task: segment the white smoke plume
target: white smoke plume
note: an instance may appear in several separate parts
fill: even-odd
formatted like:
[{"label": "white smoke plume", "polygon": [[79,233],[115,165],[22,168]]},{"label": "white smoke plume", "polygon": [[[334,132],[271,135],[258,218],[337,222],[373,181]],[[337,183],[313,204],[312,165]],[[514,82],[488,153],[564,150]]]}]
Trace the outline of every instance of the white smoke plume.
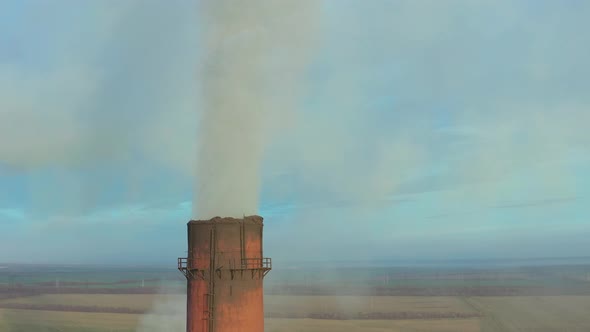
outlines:
[{"label": "white smoke plume", "polygon": [[294,107],[300,83],[308,63],[313,42],[314,31],[315,0],[281,1],[259,0],[246,2],[231,0],[209,0],[200,2],[201,40],[202,57],[199,75],[202,94],[198,135],[198,155],[193,216],[200,218],[208,218],[219,215],[237,217],[257,213],[261,163],[271,131],[270,122],[278,116],[287,116]]},{"label": "white smoke plume", "polygon": [[164,292],[155,299],[151,310],[140,318],[136,331],[139,332],[181,332],[186,331],[186,296],[182,295],[168,294]]}]

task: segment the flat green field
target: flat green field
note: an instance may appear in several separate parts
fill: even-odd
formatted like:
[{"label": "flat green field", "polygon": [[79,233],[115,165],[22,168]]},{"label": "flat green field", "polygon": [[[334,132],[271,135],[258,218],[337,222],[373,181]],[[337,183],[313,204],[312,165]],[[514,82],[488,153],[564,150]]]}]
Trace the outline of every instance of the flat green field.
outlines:
[{"label": "flat green field", "polygon": [[482,320],[482,331],[524,331],[559,332],[590,331],[590,296],[532,296],[528,297],[476,297],[465,300],[486,315]]},{"label": "flat green field", "polygon": [[[452,312],[475,313],[473,307],[468,305],[458,297],[423,297],[401,296],[300,296],[278,295],[266,295],[265,300],[265,312],[293,313],[295,314],[324,313],[393,312]],[[154,304],[165,302],[183,304],[186,296],[180,295],[166,295],[134,294],[127,295],[107,294],[44,294],[44,295],[24,297],[13,299],[0,300],[0,303],[11,303],[45,305],[65,305],[111,307],[117,307],[146,310],[151,309]]]},{"label": "flat green field", "polygon": [[[161,300],[164,296],[148,294],[63,294],[44,294],[37,296],[30,296],[11,299],[0,300],[0,303],[15,303],[24,304],[47,305],[66,305],[87,306],[110,307],[118,307],[136,309],[149,310],[155,302]],[[177,301],[181,301],[181,296],[179,296]]]},{"label": "flat green field", "polygon": [[0,309],[0,331],[15,332],[59,331],[68,332],[108,332],[106,331],[128,332],[135,331],[140,315],[118,314],[88,313],[67,312],[24,310]]},{"label": "flat green field", "polygon": [[477,312],[458,297],[427,297],[405,296],[291,296],[287,295],[283,296],[274,296],[270,295],[265,297],[265,311],[270,312],[318,313],[327,312],[352,313],[365,312],[449,312],[474,313]]},{"label": "flat green field", "polygon": [[[136,331],[142,317],[138,315],[118,314],[86,313],[16,310],[0,310],[0,316],[2,320],[0,324],[0,331],[19,332],[53,331],[74,332],[105,332],[109,331],[124,332]],[[475,319],[443,320],[348,320],[342,321],[330,320],[296,319],[267,319],[265,330],[269,332],[332,332],[361,331],[376,332],[409,331],[473,332],[479,331],[479,321]],[[183,327],[178,324],[172,324],[177,329],[171,330],[158,330],[167,324],[163,322],[155,322],[152,329],[146,328],[138,331],[171,332],[183,332]]]},{"label": "flat green field", "polygon": [[[113,307],[149,310],[154,313],[145,315],[67,312],[38,310],[0,309],[0,331],[82,331],[86,332],[113,331],[147,331],[161,332],[173,326],[173,331],[183,332],[185,297],[178,295],[159,295],[67,294],[47,294],[43,295],[1,300],[0,304],[4,303]],[[340,296],[270,296],[265,297],[266,311],[291,314],[323,313],[394,312],[475,312],[472,306],[457,298],[449,297],[366,297]],[[297,331],[423,331],[479,331],[479,319],[390,320],[341,320],[307,319],[274,319],[267,319],[266,331],[284,332]]]},{"label": "flat green field", "polygon": [[348,331],[353,332],[365,331],[370,332],[428,332],[432,331],[445,332],[475,332],[480,331],[478,319],[468,319],[446,320],[439,319],[431,320],[325,320],[290,319],[266,319],[265,331],[270,332],[344,332]]},{"label": "flat green field", "polygon": [[[443,332],[498,331],[539,331],[543,332],[574,331],[590,331],[590,296],[522,296],[500,297],[496,296],[482,297],[405,297],[383,296],[379,297],[325,296],[266,296],[266,311],[297,314],[329,312],[347,313],[368,312],[440,312],[479,313],[482,318],[386,320],[274,319],[266,319],[266,332],[365,331],[373,332],[398,331],[439,331]],[[131,332],[160,332],[164,331],[183,332],[184,316],[184,296],[174,295],[127,295],[47,294],[43,295],[2,300],[0,303],[45,304],[133,308],[149,310],[154,313],[145,315],[49,311],[41,310],[0,309],[0,331],[17,332],[55,331],[72,332]]]}]

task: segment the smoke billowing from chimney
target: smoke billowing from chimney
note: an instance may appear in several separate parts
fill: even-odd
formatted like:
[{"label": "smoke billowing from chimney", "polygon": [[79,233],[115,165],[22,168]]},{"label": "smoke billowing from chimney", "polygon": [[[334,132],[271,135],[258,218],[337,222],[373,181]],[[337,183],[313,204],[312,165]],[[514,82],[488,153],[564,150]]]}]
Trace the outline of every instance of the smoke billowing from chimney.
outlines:
[{"label": "smoke billowing from chimney", "polygon": [[298,83],[308,58],[313,27],[314,4],[311,0],[283,1],[258,0],[246,2],[227,0],[205,0],[200,3],[201,38],[200,45],[202,51],[199,75],[201,90],[200,120],[198,134],[198,154],[193,217],[203,219],[220,215],[231,217],[257,214],[260,165],[274,120],[294,108]]}]

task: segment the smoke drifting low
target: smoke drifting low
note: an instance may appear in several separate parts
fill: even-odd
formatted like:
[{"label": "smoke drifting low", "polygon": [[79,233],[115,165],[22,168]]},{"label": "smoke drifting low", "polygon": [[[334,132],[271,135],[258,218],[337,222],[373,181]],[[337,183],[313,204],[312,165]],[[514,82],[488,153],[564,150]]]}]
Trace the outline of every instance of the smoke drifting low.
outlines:
[{"label": "smoke drifting low", "polygon": [[304,71],[312,43],[314,6],[313,1],[254,1],[213,0],[200,2],[200,10],[202,59],[199,74],[202,96],[198,137],[198,155],[193,216],[203,219],[218,215],[238,217],[257,213],[260,178],[260,167],[266,144],[270,138],[272,118],[281,114],[286,115],[294,107],[301,76]]}]

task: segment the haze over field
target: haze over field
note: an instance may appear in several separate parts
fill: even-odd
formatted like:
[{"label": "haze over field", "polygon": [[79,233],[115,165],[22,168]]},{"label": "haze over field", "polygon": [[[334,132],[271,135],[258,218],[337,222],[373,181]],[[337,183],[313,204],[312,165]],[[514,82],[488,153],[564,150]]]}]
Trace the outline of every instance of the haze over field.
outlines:
[{"label": "haze over field", "polygon": [[[205,37],[197,1],[166,1],[84,2],[65,0],[46,2],[8,0],[0,3],[0,262],[170,263],[185,250],[185,222],[192,216],[193,182],[204,183],[204,175],[193,171],[207,159],[196,160],[196,151],[211,128],[200,114],[216,103],[201,97],[197,91],[223,96],[224,91],[202,89],[208,78],[228,89],[228,94],[252,90],[273,99],[242,100],[223,105],[232,116],[238,107],[263,109],[256,122],[238,121],[231,145],[253,138],[258,144],[230,155],[232,159],[261,165],[259,172],[249,166],[249,176],[259,173],[260,187],[253,181],[231,189],[260,191],[260,197],[234,195],[235,199],[250,199],[231,214],[258,212],[266,218],[266,252],[276,259],[381,259],[579,256],[589,252],[590,137],[586,128],[590,120],[590,80],[589,3],[544,1],[373,1],[337,0],[313,1],[313,9],[298,1],[279,1],[285,8],[261,13],[258,29],[230,33],[220,41],[241,71],[222,70],[222,77],[199,71],[197,59],[203,59]],[[227,2],[221,13],[231,13],[232,22],[251,22],[253,9],[237,9],[239,1]],[[260,62],[246,65],[237,55],[252,49]],[[269,72],[262,82],[249,71],[262,67]],[[245,87],[235,83],[234,73],[250,81]],[[227,119],[220,112],[213,112],[211,124]],[[306,246],[298,247],[292,239],[304,239]],[[195,214],[211,215],[196,208]]]}]

